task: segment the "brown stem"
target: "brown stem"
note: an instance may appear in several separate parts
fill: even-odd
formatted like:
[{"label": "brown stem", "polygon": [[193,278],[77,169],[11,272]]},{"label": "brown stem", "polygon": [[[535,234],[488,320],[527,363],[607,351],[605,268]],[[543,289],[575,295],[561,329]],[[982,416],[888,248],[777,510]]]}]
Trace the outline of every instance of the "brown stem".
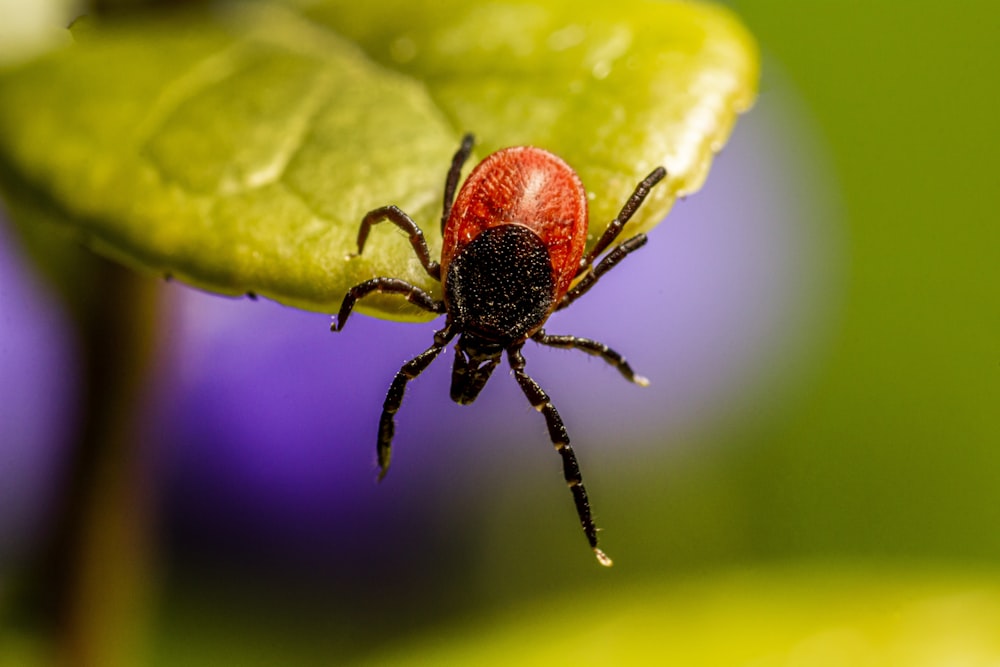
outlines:
[{"label": "brown stem", "polygon": [[82,294],[77,290],[70,304],[78,329],[80,368],[80,426],[66,470],[50,539],[27,580],[23,610],[29,625],[55,643],[55,664],[66,667],[123,667],[142,664],[142,646],[149,609],[148,598],[152,591],[151,498],[147,469],[149,450],[139,438],[145,378],[148,374],[155,319],[155,284],[109,261],[94,259],[86,273],[93,277]]}]

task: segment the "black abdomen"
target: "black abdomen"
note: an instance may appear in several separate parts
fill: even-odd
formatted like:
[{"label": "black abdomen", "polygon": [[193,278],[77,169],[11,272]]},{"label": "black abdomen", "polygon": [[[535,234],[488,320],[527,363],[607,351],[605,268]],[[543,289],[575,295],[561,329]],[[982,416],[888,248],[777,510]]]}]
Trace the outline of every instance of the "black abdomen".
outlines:
[{"label": "black abdomen", "polygon": [[518,224],[506,224],[487,228],[466,245],[451,261],[445,280],[445,298],[448,304],[448,310],[459,329],[505,345],[524,339],[543,324],[553,305],[554,286],[550,256],[542,239],[532,230]]}]

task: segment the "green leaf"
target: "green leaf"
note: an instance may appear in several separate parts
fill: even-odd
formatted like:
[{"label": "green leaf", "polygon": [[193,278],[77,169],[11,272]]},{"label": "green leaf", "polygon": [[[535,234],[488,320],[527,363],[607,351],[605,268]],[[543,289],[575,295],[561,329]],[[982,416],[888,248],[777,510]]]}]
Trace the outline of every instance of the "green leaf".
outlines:
[{"label": "green leaf", "polygon": [[662,581],[610,585],[606,594],[589,593],[566,599],[523,602],[510,612],[484,618],[472,616],[450,628],[440,628],[381,650],[357,664],[387,665],[475,665],[484,667],[516,665],[680,665],[697,667],[747,665],[770,667],[797,665],[813,667],[844,666],[996,665],[1000,657],[1000,585],[993,574],[890,570],[854,570],[825,566],[740,572],[682,583]]},{"label": "green leaf", "polygon": [[[433,253],[439,252],[439,207],[445,172],[463,131],[476,133],[478,157],[507,144],[536,144],[559,154],[578,170],[591,196],[591,235],[599,234],[643,175],[659,163],[670,171],[668,183],[657,188],[632,225],[644,231],[664,216],[676,195],[695,191],[703,180],[712,155],[724,143],[738,113],[752,103],[759,69],[752,39],[728,11],[707,4],[670,2],[472,4],[452,1],[423,6],[410,2],[316,2],[303,7],[250,3],[179,15],[155,15],[76,28],[76,43],[0,76],[0,184],[27,218],[59,219],[94,249],[142,269],[164,273],[209,290],[229,294],[253,291],[290,305],[328,312],[335,310],[347,288],[375,275],[393,275],[440,293],[421,268],[403,234],[376,228],[362,256],[351,258],[361,216],[374,207],[394,202],[424,227]],[[412,318],[415,313],[394,299],[367,303],[389,317]]]}]

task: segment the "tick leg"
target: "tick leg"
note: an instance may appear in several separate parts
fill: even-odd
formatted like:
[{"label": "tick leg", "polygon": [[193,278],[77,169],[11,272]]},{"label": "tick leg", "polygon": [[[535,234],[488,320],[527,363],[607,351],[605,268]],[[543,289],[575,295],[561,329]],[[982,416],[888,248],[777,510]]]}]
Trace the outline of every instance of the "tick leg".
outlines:
[{"label": "tick leg", "polygon": [[361,254],[372,226],[387,219],[409,235],[409,241],[422,265],[430,276],[436,280],[440,280],[440,268],[439,263],[431,260],[429,250],[422,231],[416,223],[404,212],[395,205],[390,205],[377,208],[367,213],[362,220],[357,239],[358,250],[357,254]]},{"label": "tick leg", "polygon": [[381,481],[387,473],[391,457],[391,445],[395,429],[394,416],[400,407],[405,391],[408,382],[420,375],[440,353],[448,343],[452,336],[448,327],[435,334],[435,341],[432,346],[402,366],[395,376],[387,393],[380,418],[377,447],[377,458],[379,469],[378,480]]},{"label": "tick leg", "polygon": [[598,546],[597,529],[593,521],[589,502],[578,464],[562,420],[548,396],[541,388],[538,383],[524,372],[525,361],[519,347],[508,350],[508,358],[516,380],[532,406],[544,415],[552,443],[562,458],[564,477],[572,493],[580,522],[587,539],[599,562],[605,566],[611,566],[612,562]]},{"label": "tick leg", "polygon": [[445,307],[444,302],[435,300],[426,292],[418,287],[399,279],[384,277],[376,277],[352,287],[346,294],[335,320],[331,325],[331,331],[341,331],[357,300],[364,297],[373,292],[384,293],[401,294],[411,303],[425,310],[435,313],[445,313]]},{"label": "tick leg", "polygon": [[459,148],[453,156],[452,163],[447,175],[444,192],[443,201],[443,209],[441,221],[441,230],[443,234],[446,223],[451,211],[455,193],[462,168],[470,155],[474,142],[474,136],[470,133],[466,133],[463,138]]},{"label": "tick leg", "polygon": [[600,357],[619,371],[629,381],[642,386],[649,386],[649,379],[636,374],[623,356],[603,343],[590,339],[567,335],[547,335],[543,330],[539,330],[531,338],[538,343],[562,349],[579,349],[591,355]]},{"label": "tick leg", "polygon": [[601,276],[615,266],[630,253],[642,247],[647,241],[646,234],[638,234],[615,247],[595,265],[591,269],[579,282],[562,297],[555,310],[560,310],[566,307],[589,290]]},{"label": "tick leg", "polygon": [[608,226],[590,253],[581,260],[580,268],[577,275],[583,273],[604,250],[611,245],[621,232],[623,228],[643,202],[653,187],[666,176],[666,170],[662,166],[656,168],[644,179],[639,183],[633,193],[623,206],[619,214]]}]

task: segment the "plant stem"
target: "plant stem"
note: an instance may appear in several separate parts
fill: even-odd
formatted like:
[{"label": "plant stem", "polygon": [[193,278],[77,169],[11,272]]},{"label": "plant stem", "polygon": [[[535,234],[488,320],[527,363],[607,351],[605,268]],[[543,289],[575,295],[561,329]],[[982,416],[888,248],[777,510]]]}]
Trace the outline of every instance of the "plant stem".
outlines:
[{"label": "plant stem", "polygon": [[108,261],[92,257],[81,261],[87,270],[71,272],[93,278],[82,285],[60,285],[77,327],[80,359],[80,423],[66,469],[51,536],[29,579],[26,587],[28,622],[54,642],[54,662],[61,667],[132,667],[145,663],[142,653],[153,589],[152,496],[149,475],[149,450],[141,439],[144,389],[153,344],[156,286],[152,281]]}]

